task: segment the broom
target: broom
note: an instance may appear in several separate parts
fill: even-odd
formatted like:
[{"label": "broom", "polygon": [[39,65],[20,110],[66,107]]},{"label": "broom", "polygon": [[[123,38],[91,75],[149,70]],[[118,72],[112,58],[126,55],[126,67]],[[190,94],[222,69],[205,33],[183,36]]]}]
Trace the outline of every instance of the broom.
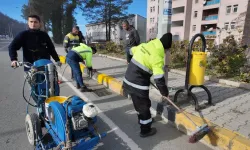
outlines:
[{"label": "broom", "polygon": [[[193,125],[197,128],[191,135],[189,138],[189,143],[195,143],[199,141],[200,140],[211,131],[210,127],[206,124],[201,125],[203,126],[198,126],[186,113],[184,110],[182,110],[169,99],[168,97],[162,96],[162,98],[166,100],[171,104],[180,112],[189,120],[191,121]],[[154,87],[158,90],[158,89],[155,85],[151,83]]]}]

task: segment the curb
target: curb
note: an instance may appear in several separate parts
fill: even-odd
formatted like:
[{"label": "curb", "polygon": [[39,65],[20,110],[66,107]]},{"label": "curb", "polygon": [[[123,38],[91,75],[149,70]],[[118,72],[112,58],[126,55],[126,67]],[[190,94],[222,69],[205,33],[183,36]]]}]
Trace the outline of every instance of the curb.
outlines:
[{"label": "curb", "polygon": [[[205,80],[207,81],[211,81],[213,82],[222,84],[235,87],[240,88],[241,88],[245,89],[250,90],[250,83],[241,82],[237,82],[224,79],[219,79],[215,77],[209,76],[205,76]],[[104,57],[120,61],[127,62],[125,59],[118,58],[102,54],[97,54],[98,56],[103,57]],[[184,75],[185,77],[186,73],[187,72],[179,70],[175,69],[170,69],[170,72],[182,75]]]},{"label": "curb", "polygon": [[[199,126],[205,123],[209,125],[210,126],[212,131],[201,140],[201,142],[211,147],[216,149],[227,150],[250,150],[250,139],[248,139],[235,132],[232,131],[221,127],[203,118],[194,115],[189,113],[185,113]],[[166,116],[162,114],[163,120],[169,121],[179,130],[185,133],[185,134],[190,135],[190,134],[197,129],[195,127],[183,114],[174,112],[174,119],[169,119],[167,118],[171,118],[171,113]],[[102,84],[117,93],[124,96],[124,93],[122,87],[122,82],[108,75],[96,72],[93,76],[92,78],[98,82],[100,84]],[[81,70],[84,73],[86,73],[84,64],[80,64]],[[62,56],[61,56],[63,61],[66,57]],[[61,62],[64,63],[65,65],[65,62]]]}]

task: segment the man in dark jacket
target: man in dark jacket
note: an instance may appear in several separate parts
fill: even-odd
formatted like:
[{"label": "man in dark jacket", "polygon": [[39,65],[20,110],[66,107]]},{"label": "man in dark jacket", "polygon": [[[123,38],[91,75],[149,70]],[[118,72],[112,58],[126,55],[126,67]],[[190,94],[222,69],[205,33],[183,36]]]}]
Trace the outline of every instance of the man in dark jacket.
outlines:
[{"label": "man in dark jacket", "polygon": [[129,49],[133,47],[134,46],[138,46],[140,43],[140,39],[139,35],[137,31],[133,26],[129,25],[129,22],[126,20],[125,19],[122,23],[122,26],[126,33],[124,38],[121,40],[124,40],[124,47],[127,58],[127,63],[129,63],[131,58],[130,57],[129,53]]},{"label": "man in dark jacket", "polygon": [[126,93],[130,94],[135,108],[138,114],[138,122],[139,120],[141,130],[140,135],[141,137],[145,137],[153,135],[157,132],[155,128],[151,128],[152,120],[150,111],[151,103],[149,96],[150,77],[153,75],[156,84],[159,90],[162,95],[168,97],[169,92],[165,82],[163,66],[164,68],[164,58],[165,52],[171,48],[172,40],[172,33],[168,33],[163,35],[160,39],[156,39],[151,41],[147,43],[143,43],[130,49],[130,54],[132,57],[131,61],[128,66],[123,83],[123,88]]},{"label": "man in dark jacket", "polygon": [[[54,57],[53,58],[59,66],[61,65],[60,60],[53,44],[49,36],[46,32],[40,31],[40,17],[36,15],[30,15],[28,18],[28,23],[29,29],[18,34],[14,39],[9,46],[9,54],[11,61],[11,66],[16,68],[18,59],[17,52],[21,47],[23,50],[23,61],[26,62],[32,63],[37,60],[42,59],[50,59],[50,56]],[[24,68],[26,72],[27,70],[28,72],[28,68]]]}]

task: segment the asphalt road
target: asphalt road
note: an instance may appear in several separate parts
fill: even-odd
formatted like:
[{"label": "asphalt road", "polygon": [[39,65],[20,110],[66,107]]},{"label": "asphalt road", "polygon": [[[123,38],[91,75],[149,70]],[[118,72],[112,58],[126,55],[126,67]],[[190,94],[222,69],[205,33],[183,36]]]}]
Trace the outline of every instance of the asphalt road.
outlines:
[{"label": "asphalt road", "polygon": [[[112,92],[106,96],[98,96],[98,93],[81,93],[74,87],[74,83],[69,80],[69,68],[67,68],[64,75],[63,79],[68,81],[60,85],[61,87],[61,95],[67,96],[74,94],[93,102],[100,110],[99,119],[97,125],[100,132],[108,131],[108,135],[98,145],[96,149],[105,150],[126,150],[130,149],[134,150],[185,150],[209,150],[211,149],[201,143],[191,144],[187,143],[188,137],[177,130],[169,123],[160,120],[152,125],[157,128],[158,131],[156,135],[148,138],[141,138],[138,136],[139,132],[139,127],[137,123],[137,117],[132,104],[131,101]],[[24,121],[26,114],[26,104],[22,97],[22,89],[24,78],[23,68],[13,69],[10,67],[10,63],[7,46],[8,46],[8,42],[4,41],[0,41],[0,86],[0,150],[27,150],[32,149],[28,142],[26,134]],[[85,77],[85,81],[92,89],[107,90],[103,86],[97,85],[96,82]],[[62,75],[62,69],[58,72]],[[19,53],[19,57],[21,57],[21,50]]]}]

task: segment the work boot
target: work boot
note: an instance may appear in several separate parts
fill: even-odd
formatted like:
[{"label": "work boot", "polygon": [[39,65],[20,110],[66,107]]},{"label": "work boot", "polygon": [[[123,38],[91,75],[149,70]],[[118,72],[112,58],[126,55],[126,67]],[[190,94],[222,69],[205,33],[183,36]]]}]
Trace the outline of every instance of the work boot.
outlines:
[{"label": "work boot", "polygon": [[76,87],[78,89],[80,89],[81,88],[79,84],[77,84]]},{"label": "work boot", "polygon": [[140,134],[140,137],[144,138],[150,136],[154,135],[154,133],[155,135],[157,131],[156,128],[151,128],[147,131],[143,131],[143,129]]},{"label": "work boot", "polygon": [[83,92],[92,92],[93,90],[88,88],[85,86],[84,86],[80,88],[80,91]]}]

